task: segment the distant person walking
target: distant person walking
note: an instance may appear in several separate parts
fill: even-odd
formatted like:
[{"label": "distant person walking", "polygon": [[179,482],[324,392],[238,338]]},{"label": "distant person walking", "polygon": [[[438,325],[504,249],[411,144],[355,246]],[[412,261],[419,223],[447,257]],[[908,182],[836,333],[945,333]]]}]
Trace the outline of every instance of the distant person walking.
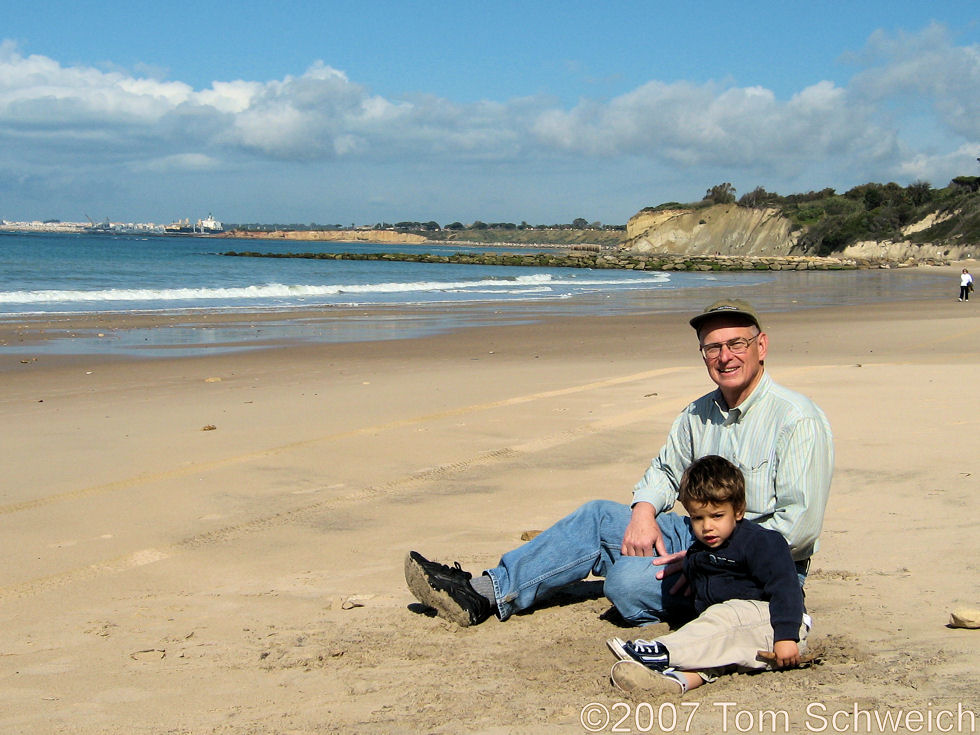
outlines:
[{"label": "distant person walking", "polygon": [[973,277],[966,268],[963,268],[961,273],[960,292],[959,301],[969,301],[969,293],[974,289],[973,284],[974,280]]}]

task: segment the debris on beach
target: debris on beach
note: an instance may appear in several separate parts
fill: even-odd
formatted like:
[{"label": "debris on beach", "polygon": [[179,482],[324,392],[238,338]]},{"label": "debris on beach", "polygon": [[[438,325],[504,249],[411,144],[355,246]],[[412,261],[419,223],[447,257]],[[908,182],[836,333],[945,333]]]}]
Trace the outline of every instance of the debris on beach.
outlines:
[{"label": "debris on beach", "polygon": [[980,629],[980,609],[974,608],[958,608],[951,612],[950,617],[949,626],[956,628]]},{"label": "debris on beach", "polygon": [[136,660],[161,659],[166,657],[166,650],[164,649],[150,648],[152,649],[142,649],[129,654],[131,659]]},{"label": "debris on beach", "polygon": [[326,600],[326,609],[352,610],[358,608],[365,607],[368,601],[376,596],[373,594],[358,594],[356,595],[343,595],[335,596]]}]

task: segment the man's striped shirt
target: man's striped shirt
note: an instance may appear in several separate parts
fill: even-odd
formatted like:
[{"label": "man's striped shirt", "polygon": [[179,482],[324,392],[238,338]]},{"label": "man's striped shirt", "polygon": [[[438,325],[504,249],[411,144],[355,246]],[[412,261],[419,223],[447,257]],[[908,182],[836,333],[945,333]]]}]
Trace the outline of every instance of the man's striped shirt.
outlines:
[{"label": "man's striped shirt", "polygon": [[665,444],[634,489],[633,502],[651,502],[658,514],[671,509],[677,498],[679,482],[684,469],[696,459],[711,454],[720,455],[737,465],[745,476],[747,507],[745,517],[782,534],[790,546],[794,560],[807,560],[817,548],[832,477],[834,453],[831,429],[824,413],[807,397],[776,384],[765,372],[752,394],[736,408],[728,408],[719,389],[692,402],[676,419]]}]

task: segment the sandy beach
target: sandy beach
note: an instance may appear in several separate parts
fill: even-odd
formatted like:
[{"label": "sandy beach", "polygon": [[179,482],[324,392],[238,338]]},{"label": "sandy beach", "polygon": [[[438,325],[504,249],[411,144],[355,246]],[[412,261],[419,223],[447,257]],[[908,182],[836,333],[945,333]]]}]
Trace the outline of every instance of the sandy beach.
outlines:
[{"label": "sandy beach", "polygon": [[[980,350],[980,301],[955,301],[957,266],[947,268],[947,291],[923,290],[912,299],[762,313],[771,342],[767,368],[776,381],[810,396],[826,411],[834,430],[837,462],[825,527],[805,590],[821,662],[807,669],[725,678],[697,690],[669,707],[623,696],[609,686],[606,637],[640,635],[615,623],[598,582],[586,581],[525,614],[463,630],[428,614],[405,589],[401,561],[409,549],[475,570],[491,566],[529,530],[544,528],[591,498],[628,499],[682,406],[712,388],[696,351],[696,339],[683,314],[553,317],[407,340],[330,344],[279,344],[269,349],[157,360],[118,356],[0,354],[4,478],[0,500],[0,628],[0,731],[7,733],[523,733],[588,731],[625,732],[657,732],[774,731],[762,712],[772,711],[777,732],[862,732],[866,711],[871,732],[977,732],[980,631],[947,627],[951,609],[980,606],[980,545],[977,522]],[[0,340],[43,340],[39,325],[0,325]],[[881,721],[888,716],[905,718],[896,730]]]}]

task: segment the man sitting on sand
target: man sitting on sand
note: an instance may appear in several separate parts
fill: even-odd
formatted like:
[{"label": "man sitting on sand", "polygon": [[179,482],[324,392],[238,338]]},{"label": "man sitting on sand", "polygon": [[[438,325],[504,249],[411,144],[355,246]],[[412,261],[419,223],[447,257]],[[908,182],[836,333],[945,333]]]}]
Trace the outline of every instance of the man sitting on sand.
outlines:
[{"label": "man sitting on sand", "polygon": [[[615,637],[606,642],[618,659],[610,673],[612,684],[624,691],[642,690],[678,696],[713,679],[709,671],[730,668],[747,671],[797,666],[811,625],[805,612],[802,591],[788,545],[780,534],[743,520],[746,506],[744,477],[738,468],[720,456],[711,455],[696,460],[684,473],[680,483],[679,498],[687,512],[695,541],[686,553],[683,572],[694,593],[694,604],[698,617],[672,633],[649,640],[624,641]],[[773,660],[760,660],[759,651],[773,652]]]},{"label": "man sitting on sand", "polygon": [[639,625],[667,620],[681,623],[694,615],[691,599],[681,593],[678,574],[684,554],[694,539],[686,519],[671,512],[683,471],[696,459],[711,454],[723,456],[741,469],[746,481],[746,519],[780,533],[788,543],[802,584],[817,546],[832,475],[833,447],[830,427],[822,411],[812,401],[775,383],[764,369],[769,341],[752,306],[740,300],[721,300],[690,320],[709,376],[718,388],[693,402],[676,418],[664,446],[635,487],[631,506],[606,500],[590,501],[525,544],[503,555],[498,565],[477,578],[460,568],[431,562],[412,550],[405,559],[406,582],[417,599],[460,626],[479,624],[494,614],[501,620],[529,607],[555,589],[594,574],[605,578],[604,593],[627,622]]}]

